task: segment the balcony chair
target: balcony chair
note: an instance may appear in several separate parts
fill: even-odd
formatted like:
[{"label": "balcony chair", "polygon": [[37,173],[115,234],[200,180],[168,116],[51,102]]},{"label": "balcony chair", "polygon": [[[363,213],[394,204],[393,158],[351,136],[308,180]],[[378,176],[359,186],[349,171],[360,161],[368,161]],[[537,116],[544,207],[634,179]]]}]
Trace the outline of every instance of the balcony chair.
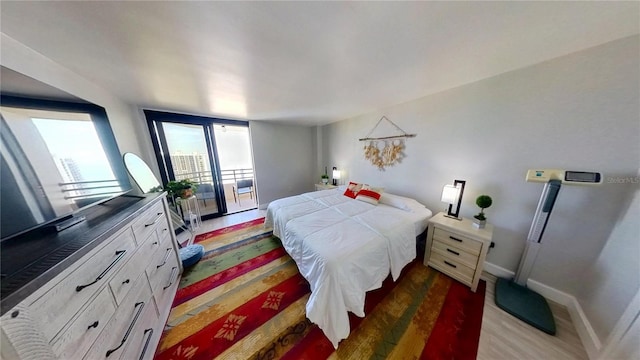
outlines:
[{"label": "balcony chair", "polygon": [[212,184],[206,183],[199,183],[196,192],[196,196],[198,200],[202,200],[203,202],[203,206],[207,207],[206,206],[206,201],[209,200],[214,199],[215,201],[216,195]]},{"label": "balcony chair", "polygon": [[253,199],[253,195],[254,191],[253,186],[253,179],[248,179],[244,180],[240,180],[236,182],[235,186],[233,186],[234,200],[234,202],[237,202],[240,206],[241,204],[240,199],[240,195],[244,194],[249,193],[252,199]]}]

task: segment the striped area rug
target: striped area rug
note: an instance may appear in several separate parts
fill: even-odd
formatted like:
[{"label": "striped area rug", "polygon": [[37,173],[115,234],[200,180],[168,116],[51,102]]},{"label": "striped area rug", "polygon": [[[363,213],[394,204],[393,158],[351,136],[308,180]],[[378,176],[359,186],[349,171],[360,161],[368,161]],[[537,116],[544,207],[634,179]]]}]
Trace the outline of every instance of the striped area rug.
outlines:
[{"label": "striped area rug", "polygon": [[305,318],[305,306],[310,294],[309,285],[299,273],[295,264],[282,247],[280,242],[269,230],[263,228],[263,218],[197,236],[195,241],[205,246],[206,254],[197,265],[185,271],[155,357],[162,360],[175,359],[426,359],[475,359],[477,352],[486,284],[482,280],[476,293],[472,293],[467,287],[423,265],[419,259],[406,266],[400,278],[395,283],[388,277],[382,288],[368,293],[365,306],[365,319],[350,315],[351,333],[335,350],[319,328]]}]

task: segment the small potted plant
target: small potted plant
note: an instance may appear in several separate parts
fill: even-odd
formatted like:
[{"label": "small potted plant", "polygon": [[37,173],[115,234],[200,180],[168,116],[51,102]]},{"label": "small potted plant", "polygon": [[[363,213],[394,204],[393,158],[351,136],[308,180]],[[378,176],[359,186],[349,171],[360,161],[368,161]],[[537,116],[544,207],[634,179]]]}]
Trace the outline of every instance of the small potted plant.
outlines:
[{"label": "small potted plant", "polygon": [[321,175],[321,182],[325,185],[327,185],[329,181],[329,177],[327,173],[327,167],[325,167],[325,173]]},{"label": "small potted plant", "polygon": [[492,205],[492,198],[487,195],[479,195],[476,200],[476,205],[481,208],[481,212],[474,216],[474,220],[473,220],[475,228],[484,228],[486,224],[486,218],[484,212],[484,210]]},{"label": "small potted plant", "polygon": [[169,181],[165,187],[165,189],[171,197],[175,198],[176,197],[187,198],[191,197],[197,188],[197,184],[188,179],[185,179],[177,181]]}]

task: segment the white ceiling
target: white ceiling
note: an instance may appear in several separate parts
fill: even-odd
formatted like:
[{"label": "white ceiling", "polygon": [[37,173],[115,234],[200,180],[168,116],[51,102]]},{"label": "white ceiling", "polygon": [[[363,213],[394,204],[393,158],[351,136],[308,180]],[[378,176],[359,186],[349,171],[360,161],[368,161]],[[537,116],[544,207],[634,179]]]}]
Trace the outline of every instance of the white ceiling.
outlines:
[{"label": "white ceiling", "polygon": [[322,124],[358,115],[547,60],[616,39],[639,33],[640,2],[249,2],[3,2],[1,8],[1,31],[7,35],[117,95],[127,102],[144,107],[244,119],[310,124]]}]

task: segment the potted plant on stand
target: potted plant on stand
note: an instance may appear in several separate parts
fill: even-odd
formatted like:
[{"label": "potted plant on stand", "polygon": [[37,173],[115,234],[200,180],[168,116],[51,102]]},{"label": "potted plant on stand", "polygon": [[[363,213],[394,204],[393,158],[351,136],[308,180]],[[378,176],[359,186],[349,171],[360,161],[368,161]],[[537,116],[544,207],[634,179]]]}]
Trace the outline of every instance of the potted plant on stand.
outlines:
[{"label": "potted plant on stand", "polygon": [[165,189],[170,197],[174,199],[178,197],[183,198],[187,198],[191,197],[197,188],[197,184],[188,179],[184,179],[177,181],[169,181],[165,187]]},{"label": "potted plant on stand", "polygon": [[479,195],[476,200],[476,205],[480,207],[481,209],[480,213],[474,216],[474,220],[473,220],[475,228],[484,228],[486,224],[486,218],[484,214],[484,210],[492,205],[492,198],[487,195]]}]

